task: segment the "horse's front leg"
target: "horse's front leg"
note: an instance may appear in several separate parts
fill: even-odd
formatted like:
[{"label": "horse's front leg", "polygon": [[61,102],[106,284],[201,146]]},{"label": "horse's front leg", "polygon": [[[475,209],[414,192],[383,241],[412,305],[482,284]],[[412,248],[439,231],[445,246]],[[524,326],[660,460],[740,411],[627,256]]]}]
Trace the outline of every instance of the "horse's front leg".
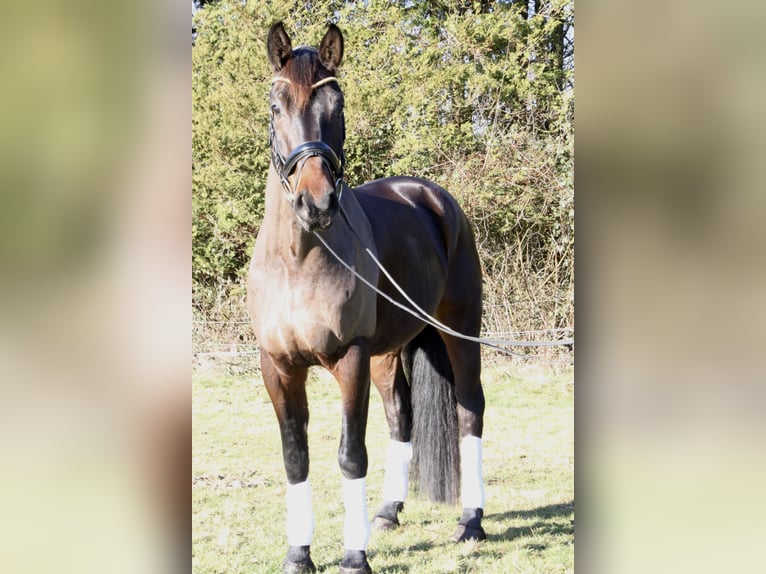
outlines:
[{"label": "horse's front leg", "polygon": [[261,363],[263,379],[277,416],[281,435],[284,462],[288,483],[286,489],[288,551],[283,566],[285,574],[303,574],[317,571],[310,557],[310,548],[315,524],[311,499],[311,492],[308,480],[309,462],[307,434],[309,415],[305,384],[308,370],[304,367],[296,367],[275,362],[267,353],[261,352]]},{"label": "horse's front leg", "polygon": [[339,569],[342,574],[371,574],[371,569],[367,561],[366,552],[371,528],[367,512],[366,489],[366,478],[368,462],[365,440],[369,401],[370,373],[370,357],[367,341],[358,338],[349,347],[340,359],[332,366],[331,371],[340,385],[342,405],[342,427],[338,459],[343,478],[343,496],[345,511],[344,534],[344,556]]}]

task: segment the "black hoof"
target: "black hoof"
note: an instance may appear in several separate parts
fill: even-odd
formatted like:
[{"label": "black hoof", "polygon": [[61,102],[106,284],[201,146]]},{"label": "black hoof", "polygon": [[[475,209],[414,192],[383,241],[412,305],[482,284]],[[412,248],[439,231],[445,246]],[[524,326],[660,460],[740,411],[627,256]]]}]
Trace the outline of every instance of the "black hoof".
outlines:
[{"label": "black hoof", "polygon": [[453,540],[457,542],[463,542],[473,540],[479,541],[487,538],[484,530],[481,525],[481,521],[483,514],[483,509],[479,508],[465,508],[459,522],[458,527],[453,536]]},{"label": "black hoof", "polygon": [[302,546],[300,547],[289,547],[287,555],[283,563],[283,570],[284,574],[307,574],[316,572],[316,568],[310,557],[309,546]]},{"label": "black hoof", "polygon": [[399,501],[386,501],[380,508],[373,519],[372,524],[373,529],[379,531],[392,530],[396,528],[400,525],[398,518],[398,513],[404,508],[404,503]]},{"label": "black hoof", "polygon": [[354,550],[346,550],[344,557],[339,567],[340,574],[372,574],[372,571],[367,561],[366,552]]},{"label": "black hoof", "polygon": [[463,525],[459,525],[453,536],[453,540],[457,542],[464,542],[474,540],[478,541],[486,539],[486,535],[482,527],[474,528]]},{"label": "black hoof", "polygon": [[400,524],[398,519],[394,520],[393,521],[387,518],[380,516],[376,515],[373,519],[372,524],[372,528],[376,531],[385,531],[397,529]]}]

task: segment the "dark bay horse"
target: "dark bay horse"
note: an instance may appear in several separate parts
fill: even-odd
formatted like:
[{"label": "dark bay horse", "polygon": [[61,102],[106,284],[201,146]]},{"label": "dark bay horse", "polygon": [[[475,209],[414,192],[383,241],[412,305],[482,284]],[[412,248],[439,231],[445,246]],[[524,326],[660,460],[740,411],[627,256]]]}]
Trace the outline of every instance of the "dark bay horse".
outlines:
[{"label": "dark bay horse", "polygon": [[359,275],[395,299],[403,299],[365,251],[367,247],[418,305],[454,330],[476,337],[480,331],[482,283],[480,265],[470,225],[454,198],[430,181],[406,177],[385,178],[350,189],[343,180],[345,124],[343,95],[335,75],[343,56],[343,37],[336,25],[330,25],[318,49],[302,46],[294,50],[281,22],[268,31],[267,52],[274,74],[270,96],[271,114],[269,130],[272,160],[267,179],[265,216],[255,244],[248,280],[248,309],[261,349],[262,374],[279,422],[287,481],[286,503],[288,548],[284,572],[315,572],[310,553],[314,524],[309,481],[307,373],[311,366],[323,366],[338,380],[342,403],[342,430],[338,454],[345,507],[343,573],[371,573],[366,554],[371,527],[366,504],[367,454],[365,440],[371,379],[382,397],[391,438],[386,460],[382,505],[373,520],[377,528],[395,528],[407,493],[410,460],[422,490],[436,501],[456,502],[459,496],[463,509],[455,540],[484,539],[481,519],[485,500],[481,466],[484,399],[480,378],[480,345],[439,332],[380,297],[334,257],[330,249]]}]

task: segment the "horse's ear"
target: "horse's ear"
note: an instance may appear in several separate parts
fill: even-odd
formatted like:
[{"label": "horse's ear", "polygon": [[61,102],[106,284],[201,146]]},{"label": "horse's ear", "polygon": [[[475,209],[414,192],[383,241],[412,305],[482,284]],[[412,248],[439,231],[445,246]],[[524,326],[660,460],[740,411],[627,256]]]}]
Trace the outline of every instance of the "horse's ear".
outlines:
[{"label": "horse's ear", "polygon": [[268,57],[274,72],[279,72],[292,55],[291,41],[284,28],[282,22],[277,22],[271,26],[268,36],[267,47]]},{"label": "horse's ear", "polygon": [[335,72],[340,65],[343,56],[344,46],[343,36],[339,28],[334,24],[329,24],[328,29],[323,38],[320,44],[319,51],[320,60],[324,66],[328,68],[331,72]]}]

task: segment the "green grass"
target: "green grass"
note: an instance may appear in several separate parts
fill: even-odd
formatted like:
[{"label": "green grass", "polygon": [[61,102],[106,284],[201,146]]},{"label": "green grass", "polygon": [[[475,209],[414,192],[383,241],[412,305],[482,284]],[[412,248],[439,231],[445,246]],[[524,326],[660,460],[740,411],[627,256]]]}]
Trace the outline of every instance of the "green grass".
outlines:
[{"label": "green grass", "polygon": [[[400,517],[403,526],[392,532],[374,533],[367,552],[375,574],[418,573],[573,573],[574,507],[573,385],[571,370],[561,374],[503,363],[485,368],[483,378],[487,402],[484,437],[484,473],[487,495],[484,524],[488,539],[479,543],[454,544],[450,539],[460,514],[460,508],[438,505],[410,496]],[[284,494],[285,479],[276,420],[267,393],[256,375],[236,377],[196,374],[193,383],[193,570],[196,574],[231,573],[241,574],[279,572],[286,548]],[[335,572],[343,553],[343,512],[337,454],[340,426],[339,393],[336,382],[318,370],[311,377],[308,388],[311,411],[309,430],[312,486],[316,526],[311,555],[320,572]],[[368,476],[368,502],[371,515],[379,507],[388,433],[379,396],[373,388],[367,439],[370,466]]]}]

